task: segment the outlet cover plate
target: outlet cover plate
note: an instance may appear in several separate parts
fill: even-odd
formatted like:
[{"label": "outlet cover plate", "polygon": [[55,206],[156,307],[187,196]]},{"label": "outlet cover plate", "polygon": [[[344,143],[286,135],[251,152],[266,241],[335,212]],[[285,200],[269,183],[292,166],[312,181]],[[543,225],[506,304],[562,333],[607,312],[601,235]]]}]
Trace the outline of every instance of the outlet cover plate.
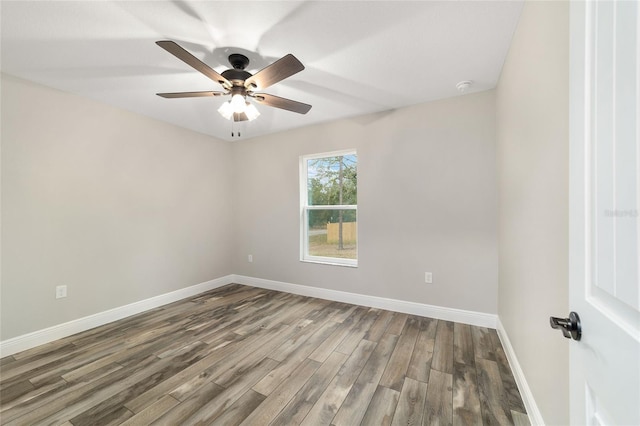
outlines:
[{"label": "outlet cover plate", "polygon": [[66,285],[56,286],[56,299],[63,298],[67,297],[67,287]]}]

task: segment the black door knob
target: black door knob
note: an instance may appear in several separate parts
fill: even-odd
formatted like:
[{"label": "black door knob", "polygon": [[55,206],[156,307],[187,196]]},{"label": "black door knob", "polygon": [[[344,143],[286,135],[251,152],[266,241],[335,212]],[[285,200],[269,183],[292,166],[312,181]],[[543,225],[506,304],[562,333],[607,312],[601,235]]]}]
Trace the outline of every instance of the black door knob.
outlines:
[{"label": "black door knob", "polygon": [[581,340],[581,325],[579,315],[575,312],[571,312],[568,318],[564,318],[550,317],[550,324],[553,329],[560,329],[566,338],[571,338],[577,341]]}]

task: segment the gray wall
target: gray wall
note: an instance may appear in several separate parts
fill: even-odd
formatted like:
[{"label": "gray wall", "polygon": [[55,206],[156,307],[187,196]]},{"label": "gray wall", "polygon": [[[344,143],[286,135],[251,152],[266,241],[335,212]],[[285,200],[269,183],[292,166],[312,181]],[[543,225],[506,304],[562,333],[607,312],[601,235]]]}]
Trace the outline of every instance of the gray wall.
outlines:
[{"label": "gray wall", "polygon": [[[372,115],[310,127],[234,144],[234,230],[236,237],[233,264],[234,273],[279,281],[488,313],[497,313],[497,191],[495,157],[495,92],[489,91]],[[354,148],[358,151],[358,196],[359,268],[352,268],[303,263],[299,259],[299,155]],[[424,284],[425,271],[433,271],[434,285]],[[247,254],[253,254],[254,263],[247,263]]]},{"label": "gray wall", "polygon": [[[2,235],[1,340],[6,339],[230,274],[231,214],[231,150],[228,143],[141,116],[11,77],[2,74]],[[55,286],[68,285],[68,298],[55,300]]]},{"label": "gray wall", "polygon": [[499,314],[546,424],[569,424],[568,341],[548,326],[548,317],[568,315],[568,137],[569,7],[567,2],[526,2],[497,89],[498,168],[499,174]]}]

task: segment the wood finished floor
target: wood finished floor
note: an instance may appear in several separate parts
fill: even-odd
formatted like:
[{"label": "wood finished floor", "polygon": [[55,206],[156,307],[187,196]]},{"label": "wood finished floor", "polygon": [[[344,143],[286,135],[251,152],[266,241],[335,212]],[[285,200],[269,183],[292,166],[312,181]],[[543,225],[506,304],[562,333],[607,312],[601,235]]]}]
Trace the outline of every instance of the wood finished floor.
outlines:
[{"label": "wood finished floor", "polygon": [[529,424],[517,387],[495,330],[255,288],[234,284],[0,359],[0,423],[4,425],[62,424],[67,425],[181,425],[185,424],[244,425],[488,425]]}]

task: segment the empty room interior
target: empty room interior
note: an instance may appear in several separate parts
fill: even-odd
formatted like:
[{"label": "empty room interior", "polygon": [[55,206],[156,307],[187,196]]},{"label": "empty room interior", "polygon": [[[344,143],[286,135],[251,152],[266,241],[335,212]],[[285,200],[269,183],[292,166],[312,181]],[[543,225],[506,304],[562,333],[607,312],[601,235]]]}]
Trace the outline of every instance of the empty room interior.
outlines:
[{"label": "empty room interior", "polygon": [[[619,323],[631,340],[623,386],[625,397],[615,398],[586,373],[594,395],[575,389],[573,347],[584,348],[594,327],[585,308],[582,327],[568,312],[576,310],[570,285],[574,188],[572,181],[574,25],[583,9],[564,1],[268,1],[174,1],[3,1],[1,5],[1,168],[0,425],[46,424],[395,425],[579,424],[580,396],[594,401],[586,415],[630,425],[640,414],[627,403],[638,395],[638,326],[637,238],[617,251],[619,299],[630,297]],[[637,199],[634,207],[616,206],[603,220],[638,229]],[[636,29],[640,7],[629,2],[611,13],[632,18]],[[625,269],[622,253],[635,253],[635,267]],[[606,7],[594,7],[593,16],[606,16]]]}]

